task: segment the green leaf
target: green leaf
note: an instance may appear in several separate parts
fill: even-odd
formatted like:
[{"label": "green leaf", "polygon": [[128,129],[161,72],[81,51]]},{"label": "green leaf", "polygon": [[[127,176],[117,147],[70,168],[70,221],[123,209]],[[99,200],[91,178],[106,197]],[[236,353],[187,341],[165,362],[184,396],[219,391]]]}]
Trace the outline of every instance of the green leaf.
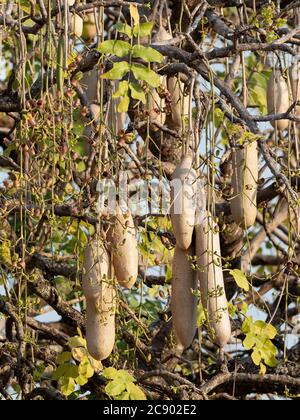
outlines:
[{"label": "green leaf", "polygon": [[247,292],[248,292],[250,288],[249,283],[245,275],[241,270],[236,269],[234,270],[230,270],[230,272],[229,272],[233,277],[239,287]]},{"label": "green leaf", "polygon": [[72,359],[72,355],[71,352],[65,352],[61,353],[61,354],[57,356],[57,363],[61,365],[62,364],[71,360]]},{"label": "green leaf", "polygon": [[114,398],[116,400],[130,400],[130,395],[128,391],[124,391],[124,392]]},{"label": "green leaf", "polygon": [[122,81],[119,83],[118,90],[113,94],[113,98],[118,98],[127,94],[129,87],[129,82],[127,81]]},{"label": "green leaf", "polygon": [[79,362],[81,362],[87,355],[87,350],[81,347],[79,348],[73,348],[72,351],[72,355],[73,359]]},{"label": "green leaf", "polygon": [[130,70],[130,66],[128,62],[122,61],[123,62],[115,63],[113,67],[113,68],[106,73],[100,76],[104,79],[117,80],[121,80]]},{"label": "green leaf", "polygon": [[78,376],[79,370],[78,366],[73,364],[68,364],[68,366],[64,374],[65,377],[75,378],[74,379]]},{"label": "green leaf", "polygon": [[128,95],[125,95],[120,101],[118,107],[117,106],[117,111],[121,113],[123,112],[127,112],[129,107],[130,101],[130,99]]},{"label": "green leaf", "polygon": [[89,359],[92,367],[96,372],[101,371],[103,370],[103,366],[101,362],[101,361],[96,360],[90,356],[89,355]]},{"label": "green leaf", "polygon": [[251,326],[253,322],[253,319],[251,315],[250,317],[243,322],[242,328],[242,332],[246,334],[248,334],[251,330]]},{"label": "green leaf", "polygon": [[109,368],[104,369],[103,373],[103,377],[107,379],[115,379],[118,373],[118,372],[115,368],[111,367],[107,367]]},{"label": "green leaf", "polygon": [[10,249],[11,245],[10,241],[8,240],[4,240],[4,241],[0,243],[0,262],[1,262],[7,265],[11,265],[12,264],[11,251]]},{"label": "green leaf", "polygon": [[246,335],[246,337],[244,341],[243,340],[243,345],[246,350],[250,350],[251,349],[255,346],[256,342],[256,336],[250,333]]},{"label": "green leaf", "polygon": [[113,380],[106,385],[105,390],[106,394],[111,397],[114,397],[119,395],[126,390],[126,385],[124,382],[116,380]]},{"label": "green leaf", "polygon": [[122,33],[126,35],[131,39],[132,37],[132,29],[128,24],[122,23],[118,23],[115,25],[115,29],[121,33]]},{"label": "green leaf", "polygon": [[127,42],[119,40],[108,40],[101,43],[98,49],[102,54],[110,54],[115,55],[119,57],[123,57],[129,54],[129,53],[131,49],[131,45]]},{"label": "green leaf", "polygon": [[262,375],[265,375],[267,370],[265,365],[262,363],[260,365],[260,372],[258,372]]},{"label": "green leaf", "polygon": [[75,381],[78,385],[83,386],[88,383],[88,378],[84,376],[80,375],[76,378],[75,377]]},{"label": "green leaf", "polygon": [[52,379],[58,381],[61,377],[65,376],[65,372],[66,373],[69,366],[67,363],[63,363],[54,371],[52,375]]},{"label": "green leaf", "polygon": [[199,303],[197,307],[197,327],[200,327],[204,325],[206,320],[206,317],[204,308],[202,304],[203,303]]},{"label": "green leaf", "polygon": [[117,374],[116,378],[123,381],[125,383],[135,382],[135,380],[133,376],[130,373],[123,369],[120,369],[117,373]]},{"label": "green leaf", "polygon": [[137,36],[144,37],[148,36],[151,34],[154,24],[154,22],[145,22],[134,26],[133,31],[134,36],[139,37]]},{"label": "green leaf", "polygon": [[64,377],[59,381],[60,385],[61,392],[66,396],[68,396],[72,394],[74,392],[75,388],[75,380],[72,378],[66,378]]},{"label": "green leaf", "polygon": [[127,391],[128,391],[130,396],[130,400],[145,400],[147,399],[143,391],[138,386],[131,382],[132,383],[127,383],[127,387],[126,385]]},{"label": "green leaf", "polygon": [[274,339],[276,337],[277,333],[277,331],[275,327],[270,324],[268,324],[263,321],[256,321],[254,324],[257,335],[261,335],[270,339]]},{"label": "green leaf", "polygon": [[133,47],[132,53],[132,57],[135,58],[141,58],[145,61],[149,63],[155,62],[160,63],[163,61],[163,55],[154,49],[150,47],[146,47],[138,44]]},{"label": "green leaf", "polygon": [[138,8],[135,4],[130,4],[129,7],[131,18],[132,18],[135,25],[139,25],[140,18]]},{"label": "green leaf", "polygon": [[277,361],[275,355],[264,355],[264,360],[266,365],[273,368],[277,366]]},{"label": "green leaf", "polygon": [[86,377],[86,378],[90,378],[93,377],[94,373],[94,370],[87,356],[81,361],[81,362],[78,368],[79,374]]},{"label": "green leaf", "polygon": [[151,86],[155,88],[156,88],[160,86],[160,77],[152,70],[140,64],[133,64],[132,69],[134,75],[137,80],[141,80],[145,81]]},{"label": "green leaf", "polygon": [[260,365],[262,358],[259,350],[255,349],[252,354],[251,357],[255,365],[258,366]]},{"label": "green leaf", "polygon": [[131,96],[132,98],[140,101],[144,104],[146,103],[146,96],[144,91],[141,86],[137,83],[130,83],[129,87],[130,87],[131,92]]},{"label": "green leaf", "polygon": [[75,336],[69,339],[68,344],[71,348],[81,347],[86,348],[86,340],[79,336]]}]

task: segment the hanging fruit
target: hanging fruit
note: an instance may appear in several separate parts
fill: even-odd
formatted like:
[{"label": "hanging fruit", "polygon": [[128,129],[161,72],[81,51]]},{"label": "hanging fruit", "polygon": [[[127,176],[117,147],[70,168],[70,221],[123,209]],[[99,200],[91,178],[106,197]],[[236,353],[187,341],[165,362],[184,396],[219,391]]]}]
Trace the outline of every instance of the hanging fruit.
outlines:
[{"label": "hanging fruit", "polygon": [[196,171],[192,168],[193,162],[193,154],[186,154],[177,166],[172,176],[171,191],[171,206],[170,210],[171,216],[171,221],[177,245],[183,250],[187,250],[191,246],[193,233],[195,224],[196,202],[196,192],[197,176]]},{"label": "hanging fruit", "polygon": [[112,256],[112,261],[116,278],[121,286],[131,289],[137,280],[138,274],[138,245],[136,237],[136,232],[133,219],[130,212],[123,213],[120,207],[117,206],[115,215],[111,220],[111,225],[108,230],[107,235],[108,246]]},{"label": "hanging fruit", "polygon": [[233,148],[232,153],[232,171],[233,169],[232,179],[233,197],[230,202],[231,212],[235,223],[245,228],[251,227],[255,223],[257,212],[257,193],[258,171],[258,157],[257,142],[255,141],[251,143],[240,147]]},{"label": "hanging fruit", "polygon": [[207,319],[207,323],[211,334],[215,342],[222,348],[227,344],[231,336],[231,328],[228,310],[228,304],[225,291],[221,257],[220,242],[218,227],[211,216],[205,216],[203,223],[196,226],[196,251],[199,283],[202,305]]},{"label": "hanging fruit", "polygon": [[83,269],[83,292],[86,298],[86,332],[87,346],[90,354],[97,360],[103,360],[109,357],[113,349],[115,341],[115,322],[116,300],[116,289],[114,283],[109,254],[102,243],[94,238],[87,247],[84,258]]},{"label": "hanging fruit", "polygon": [[172,298],[171,302],[173,330],[178,347],[183,350],[190,346],[196,333],[197,321],[197,302],[198,304],[197,292],[198,286],[197,273],[192,266],[192,260],[195,254],[194,247],[193,245],[186,251],[184,251],[176,244],[173,262],[172,273]]},{"label": "hanging fruit", "polygon": [[[267,98],[268,114],[278,114],[287,112],[289,108],[290,104],[289,91],[287,83],[285,79],[282,75],[280,70],[276,68],[272,73],[268,82],[267,93]],[[280,131],[287,129],[289,125],[289,120],[278,120],[276,121],[272,121],[271,124]]]}]

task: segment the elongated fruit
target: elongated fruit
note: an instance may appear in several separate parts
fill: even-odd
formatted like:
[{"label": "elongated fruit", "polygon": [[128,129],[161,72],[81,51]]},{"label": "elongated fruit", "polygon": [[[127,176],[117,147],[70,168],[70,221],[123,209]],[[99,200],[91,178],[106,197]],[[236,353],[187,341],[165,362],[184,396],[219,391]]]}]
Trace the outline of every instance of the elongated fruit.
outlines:
[{"label": "elongated fruit", "polygon": [[196,271],[192,269],[192,257],[194,257],[194,246],[192,246],[186,251],[184,251],[176,245],[173,262],[172,277],[172,297],[171,304],[173,329],[177,344],[182,350],[190,346],[195,335],[197,323],[197,305],[198,301],[197,296],[198,283]]},{"label": "elongated fruit", "polygon": [[[286,81],[282,75],[280,70],[276,69],[278,70],[273,71],[268,82],[267,92],[267,96],[268,114],[278,114],[283,113],[287,111],[290,105],[289,94],[288,86]],[[279,120],[271,122],[272,126],[281,131],[285,130],[289,124],[289,120]]]},{"label": "elongated fruit", "polygon": [[228,310],[228,304],[225,292],[221,258],[220,243],[219,234],[217,230],[217,226],[213,221],[212,217],[207,216],[202,224],[196,226],[196,250],[198,270],[198,275],[202,305],[207,317],[207,321],[215,342],[221,347],[224,347],[230,339],[231,335],[231,328]]},{"label": "elongated fruit", "polygon": [[87,318],[86,331],[87,346],[90,354],[97,360],[104,360],[110,355],[113,349],[115,341],[115,320],[116,298],[116,291],[113,279],[113,273],[111,269],[110,257],[103,245],[96,240],[92,240],[86,249],[83,266],[83,291],[86,298],[86,314]]},{"label": "elongated fruit", "polygon": [[[300,101],[300,63],[297,61],[290,67],[289,72],[290,83],[291,87],[292,95],[293,102]],[[300,113],[300,107],[299,105],[295,107],[295,111],[298,116]]]},{"label": "elongated fruit", "polygon": [[64,36],[60,35],[58,43],[57,58],[57,65],[56,74],[57,86],[59,93],[60,91],[61,96],[63,95],[64,79]]},{"label": "elongated fruit", "polygon": [[257,213],[257,193],[258,171],[258,157],[257,142],[253,142],[241,148],[234,148],[232,154],[232,160],[233,174],[232,178],[233,196],[231,203],[231,211],[234,221],[239,225],[245,228],[252,226],[255,222]]},{"label": "elongated fruit", "polygon": [[177,245],[183,250],[188,250],[192,242],[192,238],[195,224],[196,202],[196,193],[197,175],[195,171],[192,167],[193,161],[193,156],[190,154],[186,154],[176,168],[172,176],[171,189],[171,205],[170,212],[172,225]]},{"label": "elongated fruit", "polygon": [[71,24],[70,22],[71,30],[72,34],[76,37],[80,37],[82,36],[83,28],[83,20],[80,16],[76,14],[72,14],[71,19]]},{"label": "elongated fruit", "polygon": [[183,123],[185,118],[187,118],[189,114],[189,96],[184,96],[184,84],[180,81],[178,77],[174,76],[168,78],[167,83],[167,87],[169,92],[171,96],[171,101],[170,105],[171,109],[171,114],[167,118],[166,123],[170,129],[180,132],[182,131],[184,125]]},{"label": "elongated fruit", "polygon": [[112,256],[112,260],[116,278],[122,287],[131,288],[135,283],[138,276],[138,245],[136,237],[136,232],[133,219],[130,212],[123,214],[119,206],[116,207],[116,215],[112,218],[111,225],[107,233],[108,246]]},{"label": "elongated fruit", "polygon": [[[152,131],[158,131],[159,129],[154,123],[159,123],[164,125],[166,119],[165,106],[165,101],[164,97],[161,97],[159,93],[159,89],[163,89],[163,90],[167,88],[167,78],[164,76],[160,76],[160,83],[161,87],[157,89],[151,89],[148,98],[148,113]],[[154,43],[158,42],[167,41],[172,39],[172,35],[171,35],[161,26],[153,38]]]}]

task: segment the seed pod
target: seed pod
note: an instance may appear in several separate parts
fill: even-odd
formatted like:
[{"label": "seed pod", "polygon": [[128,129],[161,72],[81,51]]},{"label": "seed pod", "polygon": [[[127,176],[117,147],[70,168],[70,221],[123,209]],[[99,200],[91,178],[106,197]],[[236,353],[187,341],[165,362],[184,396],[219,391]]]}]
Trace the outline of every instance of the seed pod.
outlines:
[{"label": "seed pod", "polygon": [[193,161],[193,157],[191,154],[187,154],[177,166],[172,176],[171,189],[171,206],[170,211],[171,217],[171,221],[177,245],[183,250],[188,250],[192,242],[192,237],[195,224],[196,202],[196,187],[197,175],[195,171],[192,167]]},{"label": "seed pod", "polygon": [[291,88],[293,100],[295,102],[300,100],[300,62],[296,62],[290,67],[289,71],[289,75]]},{"label": "seed pod", "polygon": [[[267,96],[268,114],[278,114],[283,113],[287,111],[290,105],[289,94],[288,86],[279,69],[273,71],[268,82],[267,92]],[[289,120],[279,120],[277,121],[272,121],[271,124],[280,131],[282,131],[289,127]]]},{"label": "seed pod", "polygon": [[127,288],[132,288],[136,281],[138,276],[138,246],[136,236],[136,232],[133,219],[131,213],[123,214],[119,206],[116,209],[116,214],[114,218],[112,218],[112,223],[107,233],[108,246],[112,256],[112,260],[115,272],[115,275],[120,285]]},{"label": "seed pod", "polygon": [[184,96],[184,84],[179,80],[180,74],[179,77],[173,76],[168,78],[167,83],[167,87],[169,92],[171,96],[171,104],[170,102],[171,113],[172,114],[168,115],[166,123],[169,128],[180,133],[183,129],[184,124],[183,123],[184,119],[189,115],[189,96]]},{"label": "seed pod", "polygon": [[203,308],[206,314],[208,324],[215,341],[220,347],[224,347],[230,339],[231,335],[231,328],[228,310],[228,304],[225,292],[222,267],[219,232],[217,230],[217,226],[213,221],[212,216],[206,217],[202,224],[196,226],[196,252],[198,269],[198,276]]},{"label": "seed pod", "polygon": [[[148,103],[148,110],[151,127],[150,127],[152,131],[157,131],[160,129],[152,123],[156,122],[164,125],[166,119],[165,108],[165,101],[164,97],[161,97],[159,93],[159,89],[151,89],[149,94]],[[172,35],[167,32],[164,27],[161,26],[153,38],[153,42],[157,43],[158,42],[168,41],[168,40],[172,39]],[[160,77],[161,85],[162,90],[167,88],[167,79],[164,75]]]},{"label": "seed pod", "polygon": [[232,177],[233,197],[230,203],[231,207],[231,212],[235,223],[245,228],[252,226],[255,222],[257,213],[257,193],[258,171],[258,158],[257,143],[255,141],[241,148],[234,148],[232,152],[232,161],[233,173]]},{"label": "seed pod", "polygon": [[86,331],[87,346],[90,354],[97,360],[104,360],[110,355],[113,349],[115,341],[115,321],[116,299],[116,291],[113,279],[113,274],[111,268],[110,257],[103,245],[96,240],[92,240],[86,249],[83,266],[83,291],[86,298],[86,314],[87,318]]},{"label": "seed pod", "polygon": [[[289,76],[291,88],[293,102],[300,101],[300,63],[297,61],[290,67],[289,72]],[[299,123],[296,123],[296,136],[299,140],[300,134],[300,132]],[[300,113],[300,105],[295,106],[295,112],[299,117]],[[297,166],[296,158],[294,156],[294,164],[291,166],[294,170]]]},{"label": "seed pod", "polygon": [[80,16],[75,13],[71,15],[70,25],[71,33],[77,38],[81,37],[82,36],[83,28],[83,20]]},{"label": "seed pod", "polygon": [[57,67],[56,72],[57,88],[61,95],[63,95],[64,79],[64,36],[61,35],[58,42],[57,59]]},{"label": "seed pod", "polygon": [[191,260],[195,253],[194,250],[194,246],[192,246],[186,251],[184,251],[176,245],[173,262],[172,275],[172,297],[171,304],[173,329],[177,345],[183,350],[190,346],[195,335],[197,324],[197,306],[198,300],[196,295],[198,287],[197,272],[192,267],[192,262]]}]

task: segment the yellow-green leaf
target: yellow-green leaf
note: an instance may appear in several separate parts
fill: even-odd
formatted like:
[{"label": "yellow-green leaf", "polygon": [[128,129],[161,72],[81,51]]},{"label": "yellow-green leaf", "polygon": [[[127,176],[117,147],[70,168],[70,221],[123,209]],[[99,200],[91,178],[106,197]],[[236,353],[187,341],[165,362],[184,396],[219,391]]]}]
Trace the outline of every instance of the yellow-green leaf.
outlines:
[{"label": "yellow-green leaf", "polygon": [[151,47],[147,47],[137,44],[133,47],[132,54],[133,58],[141,58],[145,61],[149,63],[154,62],[161,63],[163,59],[163,55]]},{"label": "yellow-green leaf", "polygon": [[116,380],[113,380],[108,383],[105,388],[105,392],[111,397],[115,397],[119,395],[125,391],[126,390],[126,386],[124,382]]},{"label": "yellow-green leaf", "polygon": [[61,392],[66,396],[68,396],[72,394],[74,392],[75,388],[75,380],[72,378],[66,378],[64,377],[59,381],[60,387]]},{"label": "yellow-green leaf", "polygon": [[130,50],[131,50],[131,46],[128,42],[120,40],[108,40],[101,43],[98,49],[102,54],[110,54],[115,55],[119,57],[123,57],[129,54]]},{"label": "yellow-green leaf", "polygon": [[10,249],[11,245],[10,241],[8,240],[4,240],[4,241],[0,243],[0,262],[1,262],[7,265],[11,265],[12,264],[11,251]]},{"label": "yellow-green leaf", "polygon": [[130,8],[130,14],[132,18],[133,19],[134,25],[138,25],[139,23],[139,12],[137,6],[133,4],[130,4],[129,10]]},{"label": "yellow-green leaf", "polygon": [[119,83],[118,90],[113,94],[113,98],[118,98],[127,94],[129,86],[129,82],[127,81],[122,81]]},{"label": "yellow-green leaf", "polygon": [[145,400],[147,399],[144,393],[141,389],[140,387],[131,382],[132,383],[127,383],[127,386],[126,386],[128,393],[129,391],[130,400]]},{"label": "yellow-green leaf", "polygon": [[72,351],[72,356],[74,360],[81,362],[87,355],[87,350],[81,347],[79,348],[73,348]]},{"label": "yellow-green leaf", "polygon": [[61,354],[57,356],[57,362],[58,364],[62,364],[71,360],[72,359],[72,355],[71,352],[65,352],[61,353]]},{"label": "yellow-green leaf", "polygon": [[112,69],[100,76],[104,79],[117,80],[121,80],[130,70],[130,66],[128,62],[124,61],[118,63],[114,63],[114,65]]},{"label": "yellow-green leaf", "polygon": [[245,291],[248,292],[250,288],[249,283],[245,275],[241,270],[236,269],[234,270],[230,270],[230,273],[233,277],[239,287]]},{"label": "yellow-green leaf", "polygon": [[80,375],[76,378],[75,377],[75,381],[78,385],[83,386],[88,383],[88,378],[84,376]]},{"label": "yellow-green leaf", "polygon": [[122,23],[117,23],[115,26],[116,30],[126,35],[130,38],[132,38],[132,29],[128,24]]},{"label": "yellow-green leaf", "polygon": [[152,70],[140,64],[133,64],[132,69],[134,75],[137,80],[141,80],[145,81],[151,86],[155,88],[156,88],[160,86],[160,77]]},{"label": "yellow-green leaf", "polygon": [[117,109],[119,113],[126,112],[127,112],[129,107],[130,101],[130,99],[128,95],[125,95],[120,101]]},{"label": "yellow-green leaf", "polygon": [[113,379],[117,376],[118,372],[115,368],[111,367],[107,367],[109,368],[104,369],[103,373],[103,377],[107,379]]},{"label": "yellow-green leaf", "polygon": [[154,22],[145,22],[138,25],[135,25],[133,31],[134,36],[138,37],[139,35],[141,38],[149,36],[151,34],[154,24]]},{"label": "yellow-green leaf", "polygon": [[267,370],[265,365],[262,363],[260,365],[260,372],[258,372],[262,375],[265,375]]},{"label": "yellow-green leaf", "polygon": [[137,83],[132,83],[130,84],[131,96],[132,98],[141,101],[144,105],[146,102],[146,96],[144,91],[141,86]]}]

